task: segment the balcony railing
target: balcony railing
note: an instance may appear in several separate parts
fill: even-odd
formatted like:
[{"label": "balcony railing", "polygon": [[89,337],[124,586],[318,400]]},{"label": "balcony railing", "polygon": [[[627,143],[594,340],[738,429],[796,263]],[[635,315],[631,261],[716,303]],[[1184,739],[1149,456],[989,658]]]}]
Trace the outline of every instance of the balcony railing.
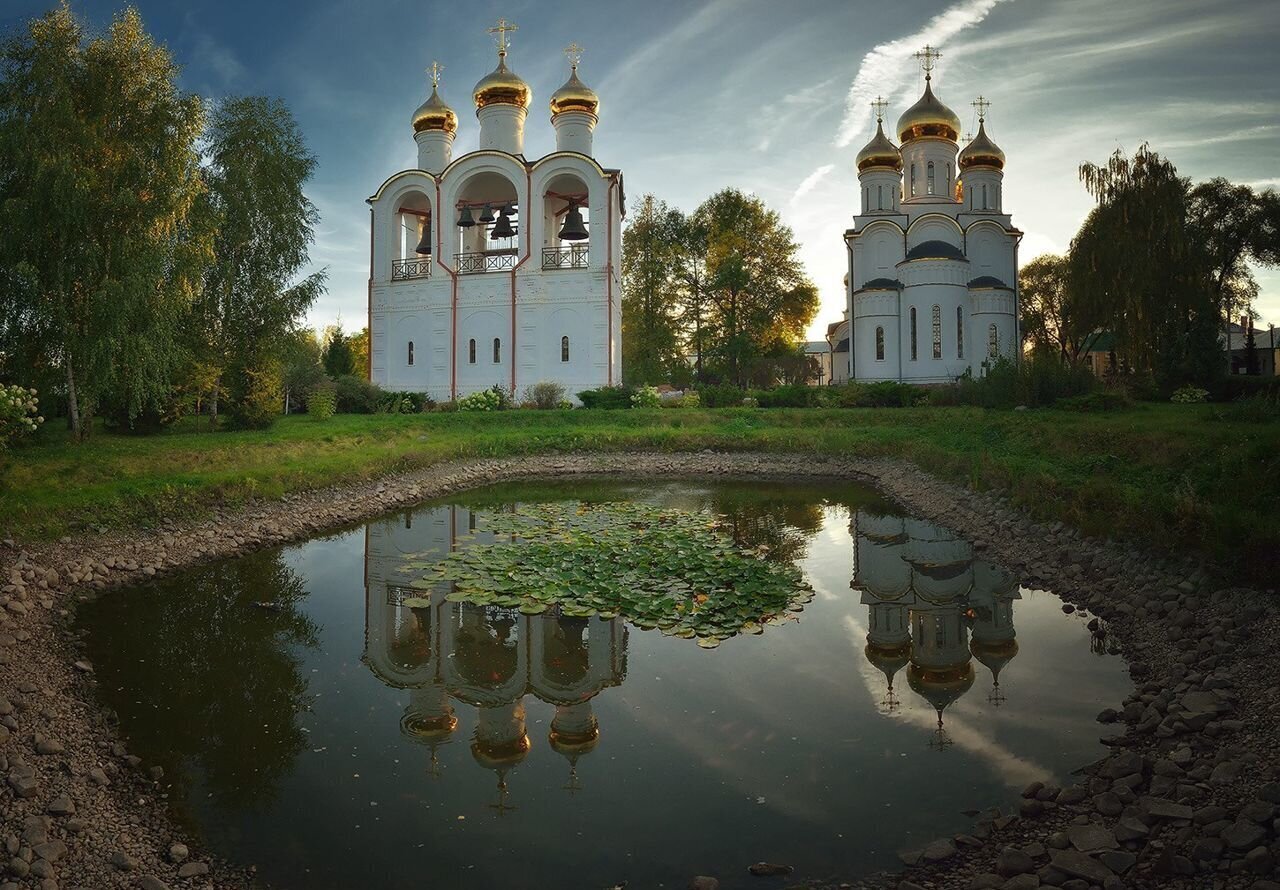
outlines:
[{"label": "balcony railing", "polygon": [[501,251],[459,253],[456,257],[456,271],[460,274],[474,274],[510,270],[514,269],[517,261],[517,251],[513,249]]},{"label": "balcony railing", "polygon": [[543,248],[542,255],[542,270],[587,268],[589,264],[589,250],[587,244],[580,244],[567,247],[555,247]]},{"label": "balcony railing", "polygon": [[433,262],[431,257],[393,260],[391,281],[398,281],[430,277]]}]

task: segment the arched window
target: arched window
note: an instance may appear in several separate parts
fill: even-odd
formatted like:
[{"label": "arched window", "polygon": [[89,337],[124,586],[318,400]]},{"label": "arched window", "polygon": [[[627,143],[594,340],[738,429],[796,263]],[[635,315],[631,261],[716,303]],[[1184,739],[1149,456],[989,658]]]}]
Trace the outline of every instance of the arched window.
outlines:
[{"label": "arched window", "polygon": [[501,362],[501,353],[500,338],[493,338],[493,363],[497,364]]},{"label": "arched window", "polygon": [[883,186],[878,186],[877,188],[878,192],[877,209],[884,209],[883,202]]},{"label": "arched window", "polygon": [[475,339],[470,339],[469,344],[469,355],[468,360],[470,364],[475,364],[477,360],[477,348]]},{"label": "arched window", "polygon": [[933,359],[937,360],[942,358],[942,348],[941,315],[940,306],[934,305],[932,309],[932,353]]},{"label": "arched window", "polygon": [[957,321],[957,356],[960,360],[964,358],[964,333],[963,308],[958,306],[956,311]]},{"label": "arched window", "polygon": [[570,353],[569,336],[562,336],[560,346],[561,363],[567,363],[570,359]]},{"label": "arched window", "polygon": [[407,364],[411,367],[414,363],[414,345],[413,341],[408,341],[407,352]]},{"label": "arched window", "polygon": [[946,167],[946,189],[945,193],[950,195],[951,193],[952,166],[950,162],[947,162]]},{"label": "arched window", "polygon": [[917,193],[917,168],[914,162],[911,166],[910,177],[910,196],[914,197]]},{"label": "arched window", "polygon": [[998,356],[998,330],[996,324],[990,324],[988,331],[988,351],[989,357],[994,358]]},{"label": "arched window", "polygon": [[988,199],[987,186],[985,183],[982,187],[982,209],[989,209]]},{"label": "arched window", "polygon": [[934,162],[930,161],[927,165],[927,194],[932,195],[936,193],[935,186],[935,167]]},{"label": "arched window", "polygon": [[885,350],[884,331],[883,327],[877,327],[875,331],[875,352],[877,361],[883,361],[885,357]]},{"label": "arched window", "polygon": [[917,335],[918,329],[916,308],[914,306],[910,308],[910,357],[913,362],[918,359],[918,344]]}]

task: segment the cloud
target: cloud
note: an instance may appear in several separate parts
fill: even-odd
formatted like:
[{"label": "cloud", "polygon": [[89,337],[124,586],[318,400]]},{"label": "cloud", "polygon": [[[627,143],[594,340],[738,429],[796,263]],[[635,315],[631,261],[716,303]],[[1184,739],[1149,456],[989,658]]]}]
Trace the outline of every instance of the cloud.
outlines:
[{"label": "cloud", "polygon": [[1005,0],[961,0],[934,17],[921,29],[913,34],[876,45],[864,56],[848,94],[845,113],[837,138],[837,147],[847,147],[863,130],[869,118],[869,104],[876,95],[899,90],[907,80],[913,55],[925,43],[940,47],[963,31],[982,22],[994,7]]},{"label": "cloud", "polygon": [[798,206],[801,199],[816,187],[820,181],[834,170],[835,164],[827,164],[818,168],[808,175],[795,190],[790,202],[793,207]]}]

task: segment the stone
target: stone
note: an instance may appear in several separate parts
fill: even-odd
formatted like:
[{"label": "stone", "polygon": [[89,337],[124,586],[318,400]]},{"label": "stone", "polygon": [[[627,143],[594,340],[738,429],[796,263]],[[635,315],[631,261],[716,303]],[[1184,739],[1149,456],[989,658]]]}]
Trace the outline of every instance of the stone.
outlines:
[{"label": "stone", "polygon": [[76,807],[68,794],[60,794],[46,807],[46,812],[56,816],[65,816],[74,815],[76,811]]},{"label": "stone", "polygon": [[1000,885],[1000,890],[1036,890],[1040,885],[1040,880],[1038,876],[1033,874],[1023,874],[1011,878]]},{"label": "stone", "polygon": [[35,749],[36,753],[42,755],[53,755],[63,753],[64,747],[62,743],[54,739],[46,738],[41,738],[36,742]]},{"label": "stone", "polygon": [[1071,850],[1052,850],[1050,854],[1050,860],[1053,867],[1072,877],[1077,877],[1100,885],[1114,874],[1108,867],[1082,853]]},{"label": "stone", "polygon": [[1229,848],[1238,852],[1245,852],[1262,843],[1266,840],[1267,833],[1263,827],[1243,819],[1239,819],[1230,826],[1221,832],[1221,838],[1227,844]]},{"label": "stone", "polygon": [[1193,819],[1193,810],[1189,806],[1178,804],[1165,798],[1153,797],[1144,797],[1141,801],[1142,805],[1148,814],[1154,818],[1163,819]]},{"label": "stone", "polygon": [[33,846],[33,852],[39,858],[51,862],[55,862],[67,853],[67,847],[61,840],[53,840],[37,844]]},{"label": "stone", "polygon": [[[187,862],[180,867],[178,871],[179,878],[186,878],[206,874],[210,871],[208,864],[203,862]],[[783,869],[780,871],[775,871],[767,872],[767,874],[778,875],[782,875],[789,874],[793,869],[789,866],[784,866],[772,865],[771,867],[775,869]],[[756,871],[751,874],[758,874]]]},{"label": "stone", "polygon": [[1227,809],[1215,804],[1211,804],[1194,811],[1193,816],[1193,821],[1198,825],[1206,825],[1226,819],[1228,815]]},{"label": "stone", "polygon": [[1004,883],[1005,879],[999,875],[991,873],[981,873],[973,877],[967,886],[967,890],[993,890],[1000,887]]},{"label": "stone", "polygon": [[1196,870],[1193,863],[1185,857],[1174,854],[1170,848],[1165,848],[1155,859],[1152,865],[1152,872],[1161,875],[1194,875]]},{"label": "stone", "polygon": [[1265,846],[1260,845],[1247,852],[1244,858],[1245,866],[1254,873],[1263,875],[1270,874],[1275,866],[1275,859],[1269,849]]},{"label": "stone", "polygon": [[1112,850],[1119,847],[1114,833],[1100,825],[1093,824],[1069,826],[1066,830],[1069,841],[1078,851],[1088,854],[1103,850]]},{"label": "stone", "polygon": [[[171,862],[177,863],[181,863],[187,859],[189,855],[189,849],[184,843],[176,842],[169,847],[168,853],[168,857]],[[716,880],[713,877],[709,880]]]},{"label": "stone", "polygon": [[1072,785],[1064,788],[1059,792],[1056,798],[1056,802],[1060,805],[1071,805],[1084,801],[1088,796],[1088,792],[1086,788],[1080,785]]},{"label": "stone", "polygon": [[103,769],[95,767],[88,771],[88,778],[95,784],[101,786],[106,786],[110,784],[110,780]]},{"label": "stone", "polygon": [[922,857],[929,862],[939,862],[947,860],[956,855],[957,851],[956,846],[952,840],[944,838],[936,840],[927,845],[922,852]]},{"label": "stone", "polygon": [[1124,807],[1122,802],[1115,792],[1107,791],[1094,797],[1092,801],[1094,808],[1101,814],[1105,816],[1118,816],[1123,811]]},{"label": "stone", "polygon": [[1032,872],[1036,869],[1032,857],[1020,849],[1013,847],[1005,847],[1000,853],[997,858],[995,867],[998,874],[1006,878]]},{"label": "stone", "polygon": [[137,885],[140,890],[170,890],[169,886],[163,881],[151,875],[146,875],[139,878]]},{"label": "stone", "polygon": [[1225,844],[1220,838],[1212,837],[1201,837],[1192,847],[1190,851],[1190,858],[1195,861],[1215,861],[1221,856],[1225,848]]},{"label": "stone", "polygon": [[[777,876],[788,875],[794,869],[790,866],[765,862],[761,861],[753,864],[748,867],[749,873],[756,876]],[[183,870],[194,865],[204,865],[201,863],[189,863],[182,866]],[[207,872],[207,865],[205,869]]]},{"label": "stone", "polygon": [[696,876],[690,882],[688,886],[688,890],[719,890],[720,882],[716,878],[708,876]]},{"label": "stone", "polygon": [[1132,852],[1117,850],[1107,850],[1098,855],[1098,861],[1118,874],[1123,875],[1137,863],[1137,856]]},{"label": "stone", "polygon": [[112,866],[120,871],[134,871],[137,867],[137,860],[132,856],[122,851],[115,851],[110,857],[109,861]]},{"label": "stone", "polygon": [[1260,800],[1256,800],[1243,807],[1239,814],[1240,818],[1259,823],[1266,823],[1274,817],[1276,810],[1275,804]]},{"label": "stone", "polygon": [[1104,762],[1098,774],[1104,778],[1117,779],[1136,773],[1141,773],[1143,769],[1143,758],[1141,754],[1131,751],[1125,751],[1113,755]]}]

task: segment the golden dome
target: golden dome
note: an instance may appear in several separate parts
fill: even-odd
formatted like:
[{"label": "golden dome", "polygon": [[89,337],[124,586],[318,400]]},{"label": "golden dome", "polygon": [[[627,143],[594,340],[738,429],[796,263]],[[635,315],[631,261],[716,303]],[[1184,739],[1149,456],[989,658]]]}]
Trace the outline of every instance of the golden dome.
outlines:
[{"label": "golden dome", "polygon": [[910,660],[911,644],[909,640],[903,643],[888,646],[879,644],[868,643],[864,650],[864,655],[871,664],[887,676],[891,675],[906,666]]},{"label": "golden dome", "polygon": [[939,137],[955,142],[958,138],[961,126],[960,118],[932,94],[930,78],[926,78],[926,86],[923,96],[899,118],[897,128],[900,142],[925,137]]},{"label": "golden dome", "polygon": [[578,78],[576,65],[573,65],[569,79],[550,97],[550,110],[553,117],[563,112],[572,111],[598,115],[599,99],[596,93]]},{"label": "golden dome", "polygon": [[887,137],[883,132],[882,122],[877,120],[877,133],[860,151],[857,156],[856,163],[859,172],[874,167],[890,167],[900,172],[903,166],[900,151]]},{"label": "golden dome", "polygon": [[980,126],[979,133],[960,152],[958,156],[958,165],[961,171],[973,166],[989,166],[1002,169],[1005,163],[1005,153],[985,134],[985,122],[980,120]]},{"label": "golden dome", "polygon": [[507,68],[505,61],[505,53],[500,52],[498,67],[475,85],[473,97],[477,111],[489,105],[504,104],[529,109],[533,95],[531,89],[523,79]]},{"label": "golden dome", "polygon": [[479,765],[493,769],[516,765],[524,760],[531,747],[527,733],[513,740],[499,743],[491,743],[477,739],[472,743],[471,750],[474,758]]},{"label": "golden dome", "polygon": [[975,673],[971,664],[967,662],[961,665],[938,669],[921,667],[913,663],[908,669],[908,683],[911,689],[924,698],[939,712],[958,699],[973,686]]},{"label": "golden dome", "polygon": [[401,722],[401,731],[406,735],[418,741],[433,741],[448,737],[456,728],[458,720],[451,712],[439,715],[428,715],[411,713],[405,715]]},{"label": "golden dome", "polygon": [[442,131],[452,134],[456,133],[457,127],[457,117],[454,111],[439,97],[437,90],[434,86],[431,95],[414,113],[412,120],[413,129],[415,133],[426,131]]},{"label": "golden dome", "polygon": [[985,641],[974,639],[970,645],[970,651],[978,661],[998,676],[1000,670],[1018,654],[1019,647],[1016,639],[992,641]]},{"label": "golden dome", "polygon": [[549,734],[549,742],[552,749],[563,755],[575,755],[588,753],[597,746],[600,735],[599,727],[594,721],[589,729],[577,732],[560,730],[553,727]]}]

